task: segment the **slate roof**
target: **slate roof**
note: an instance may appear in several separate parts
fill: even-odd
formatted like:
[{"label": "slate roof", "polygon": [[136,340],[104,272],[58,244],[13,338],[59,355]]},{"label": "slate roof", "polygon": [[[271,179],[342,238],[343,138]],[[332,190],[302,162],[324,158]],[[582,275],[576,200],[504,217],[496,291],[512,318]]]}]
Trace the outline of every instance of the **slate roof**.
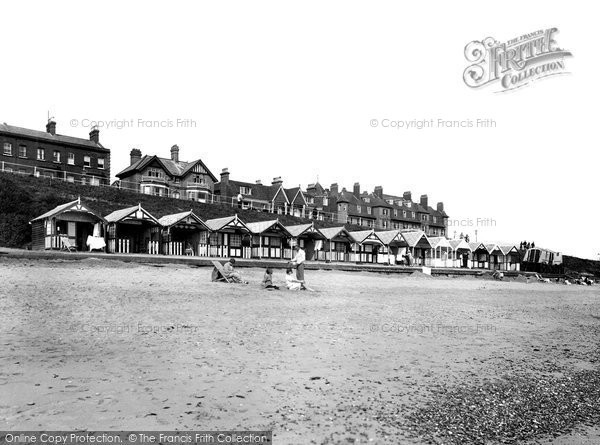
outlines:
[{"label": "slate roof", "polygon": [[104,147],[99,143],[87,139],[63,135],[58,134],[54,135],[45,131],[34,130],[10,125],[4,123],[0,123],[0,133],[5,133],[13,135],[26,137],[39,140],[64,144],[70,144],[77,145],[105,152],[109,152],[110,150]]},{"label": "slate roof", "polygon": [[120,178],[141,171],[154,161],[157,161],[163,168],[168,175],[175,177],[183,177],[189,173],[198,163],[202,166],[213,181],[216,181],[217,179],[203,162],[199,159],[191,162],[184,162],[182,161],[176,162],[169,158],[164,158],[153,155],[144,155],[140,160],[127,167],[115,175]]}]

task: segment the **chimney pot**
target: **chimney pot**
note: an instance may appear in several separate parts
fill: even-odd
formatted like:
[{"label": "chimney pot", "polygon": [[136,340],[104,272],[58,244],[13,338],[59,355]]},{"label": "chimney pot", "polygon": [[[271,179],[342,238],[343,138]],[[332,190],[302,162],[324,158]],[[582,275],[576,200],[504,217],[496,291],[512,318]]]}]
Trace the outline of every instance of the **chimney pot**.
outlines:
[{"label": "chimney pot", "polygon": [[56,122],[55,122],[51,120],[46,124],[46,130],[49,134],[53,135],[56,135]]},{"label": "chimney pot", "polygon": [[228,168],[223,168],[221,173],[220,175],[221,179],[221,183],[228,184],[229,178],[229,174]]},{"label": "chimney pot", "polygon": [[132,165],[140,160],[142,156],[141,152],[142,151],[136,148],[133,148],[130,153],[130,165]]},{"label": "chimney pot", "polygon": [[89,134],[90,141],[92,141],[98,144],[99,142],[99,130],[97,127],[93,127]]},{"label": "chimney pot", "polygon": [[171,148],[171,159],[175,162],[179,162],[179,149],[178,145],[173,145]]}]

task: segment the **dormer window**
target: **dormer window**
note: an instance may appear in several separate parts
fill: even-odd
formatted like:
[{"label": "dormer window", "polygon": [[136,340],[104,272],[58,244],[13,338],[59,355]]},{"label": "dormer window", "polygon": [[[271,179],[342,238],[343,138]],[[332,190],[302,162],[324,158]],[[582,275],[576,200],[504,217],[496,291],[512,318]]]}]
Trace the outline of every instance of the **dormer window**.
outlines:
[{"label": "dormer window", "polygon": [[243,195],[251,195],[251,188],[246,186],[240,186],[240,190],[239,193]]},{"label": "dormer window", "polygon": [[370,198],[368,197],[364,197],[363,200],[364,202],[369,203],[370,203]]}]

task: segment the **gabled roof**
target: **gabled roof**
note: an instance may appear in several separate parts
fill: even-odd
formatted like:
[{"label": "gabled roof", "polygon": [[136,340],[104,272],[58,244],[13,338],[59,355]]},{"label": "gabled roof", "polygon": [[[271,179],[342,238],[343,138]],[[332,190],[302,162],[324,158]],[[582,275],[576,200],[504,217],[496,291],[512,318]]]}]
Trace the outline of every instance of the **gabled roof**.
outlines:
[{"label": "gabled roof", "polygon": [[518,248],[514,245],[500,245],[499,248],[504,256],[511,252],[519,253],[519,252]]},{"label": "gabled roof", "polygon": [[359,244],[369,243],[370,244],[383,244],[378,237],[376,231],[372,230],[357,231],[349,232],[350,235],[353,241]]},{"label": "gabled roof", "polygon": [[346,227],[334,227],[330,228],[321,228],[317,230],[328,240],[331,240],[341,234],[343,234],[343,236],[350,237],[350,236],[349,232],[344,228]]},{"label": "gabled roof", "polygon": [[463,249],[464,250],[471,250],[471,248],[467,242],[463,239],[453,239],[448,241],[453,250]]},{"label": "gabled roof", "polygon": [[14,126],[4,123],[0,123],[0,132],[37,139],[64,144],[74,144],[99,150],[108,151],[108,149],[104,147],[99,143],[87,139],[68,136],[58,134],[54,135],[48,132],[29,129]]},{"label": "gabled roof", "polygon": [[126,176],[137,171],[141,171],[154,161],[158,162],[166,173],[173,177],[182,177],[189,173],[196,165],[200,164],[214,182],[216,178],[204,163],[200,159],[190,162],[184,162],[182,161],[176,162],[171,159],[159,157],[155,155],[144,155],[141,159],[127,167],[120,172],[116,174],[117,177]]},{"label": "gabled roof", "polygon": [[298,200],[300,204],[305,205],[309,204],[308,203],[305,197],[303,192],[300,187],[294,187],[296,188],[286,189],[286,194],[287,194],[289,198],[289,202],[292,204],[298,204],[297,201]]},{"label": "gabled roof", "polygon": [[315,234],[321,236],[321,233],[314,227],[314,223],[307,224],[295,225],[289,226],[285,226],[286,230],[289,232],[292,237],[296,238],[301,236],[306,233],[310,233]]},{"label": "gabled roof", "polygon": [[383,243],[383,244],[387,246],[394,242],[398,242],[401,241],[401,237],[400,232],[399,230],[390,230],[388,231],[382,231],[376,232],[378,237]]},{"label": "gabled roof", "polygon": [[489,253],[491,253],[500,249],[498,245],[494,243],[490,243],[484,245],[486,249]]},{"label": "gabled roof", "polygon": [[265,221],[261,221],[257,222],[247,223],[247,226],[251,233],[258,235],[268,231],[274,230],[278,230],[282,232],[286,236],[292,236],[278,219],[275,220]]},{"label": "gabled roof", "polygon": [[100,221],[105,221],[104,218],[87,207],[87,205],[81,203],[81,200],[78,198],[77,200],[64,204],[60,205],[49,211],[31,220],[31,222],[42,219],[59,216],[61,214],[68,212],[80,212],[92,215]]},{"label": "gabled roof", "polygon": [[271,199],[271,201],[275,201],[276,197],[281,194],[285,199],[286,203],[290,204],[290,201],[283,186],[284,185],[279,185],[277,189],[273,195]]},{"label": "gabled roof", "polygon": [[160,224],[164,227],[169,227],[174,225],[185,219],[190,218],[194,220],[194,221],[208,230],[208,226],[191,210],[190,211],[174,214],[166,215],[162,217],[158,220]]},{"label": "gabled roof", "polygon": [[428,239],[431,245],[431,247],[435,249],[435,248],[442,247],[452,248],[452,247],[449,242],[445,237],[428,237]]},{"label": "gabled roof", "polygon": [[483,243],[473,242],[468,242],[469,246],[473,252],[479,249],[487,250],[484,244]]},{"label": "gabled roof", "polygon": [[[432,247],[426,235],[423,231],[401,231],[401,235],[409,247],[416,247],[420,244],[422,245],[427,244],[427,246]],[[426,241],[423,244],[422,240]]]},{"label": "gabled roof", "polygon": [[236,215],[228,217],[206,220],[205,223],[208,228],[213,231],[219,231],[228,228],[235,228],[250,232],[246,224],[238,218],[237,213]]},{"label": "gabled roof", "polygon": [[160,225],[157,219],[148,212],[142,208],[140,204],[137,206],[133,206],[128,208],[117,210],[111,213],[104,218],[109,223],[115,223],[120,222],[128,218],[131,219],[140,219],[149,220],[153,222],[158,225]]}]

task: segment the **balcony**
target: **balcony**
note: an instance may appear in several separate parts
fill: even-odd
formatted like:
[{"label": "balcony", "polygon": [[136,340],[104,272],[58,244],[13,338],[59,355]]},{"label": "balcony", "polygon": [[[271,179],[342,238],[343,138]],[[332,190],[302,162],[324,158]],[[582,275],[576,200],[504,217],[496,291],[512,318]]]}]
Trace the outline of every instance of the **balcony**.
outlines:
[{"label": "balcony", "polygon": [[164,177],[160,177],[143,175],[141,179],[141,184],[157,184],[166,185],[168,180]]},{"label": "balcony", "polygon": [[188,191],[202,191],[202,190],[211,192],[211,190],[209,185],[205,183],[187,183],[184,188]]}]

